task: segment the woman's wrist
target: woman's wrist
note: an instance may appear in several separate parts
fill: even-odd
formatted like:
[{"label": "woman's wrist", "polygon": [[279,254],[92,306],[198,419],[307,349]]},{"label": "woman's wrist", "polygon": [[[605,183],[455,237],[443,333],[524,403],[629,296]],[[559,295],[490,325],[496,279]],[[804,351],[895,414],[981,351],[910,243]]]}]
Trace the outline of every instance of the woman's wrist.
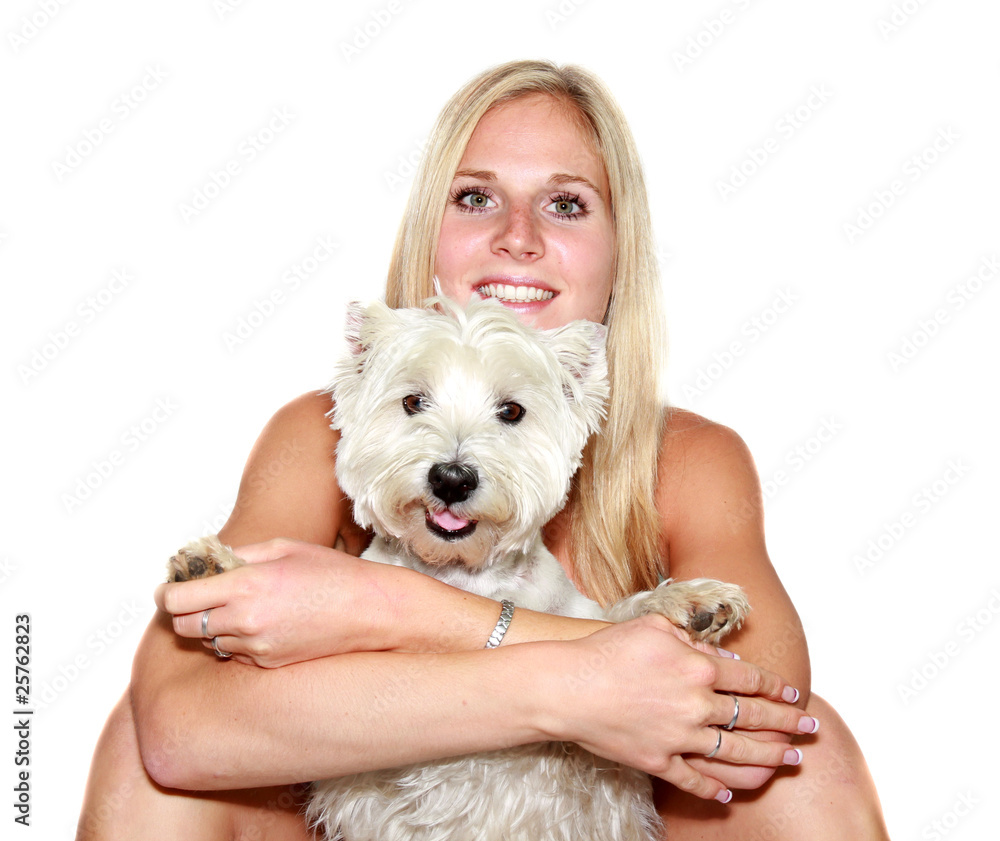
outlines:
[{"label": "woman's wrist", "polygon": [[[460,590],[424,574],[401,567],[390,567],[391,573],[379,573],[371,586],[380,593],[379,626],[376,631],[383,649],[419,653],[440,653],[484,649],[502,614],[502,602]],[[515,644],[548,640],[571,640],[587,636],[610,625],[604,621],[572,618],[532,611],[514,602],[514,614],[502,638],[501,647],[505,648]]]},{"label": "woman's wrist", "polygon": [[454,588],[432,577],[410,569],[372,562],[368,572],[367,589],[376,601],[372,612],[373,649],[418,653],[443,653],[457,651],[470,651],[482,648],[496,624],[500,609],[499,602]]},{"label": "woman's wrist", "polygon": [[580,670],[575,657],[575,647],[565,641],[551,640],[517,645],[522,659],[519,666],[523,671],[525,684],[531,687],[524,700],[525,706],[521,712],[526,718],[526,726],[535,736],[535,741],[574,741],[573,712],[579,704],[573,700],[583,684],[583,677],[577,674]]}]

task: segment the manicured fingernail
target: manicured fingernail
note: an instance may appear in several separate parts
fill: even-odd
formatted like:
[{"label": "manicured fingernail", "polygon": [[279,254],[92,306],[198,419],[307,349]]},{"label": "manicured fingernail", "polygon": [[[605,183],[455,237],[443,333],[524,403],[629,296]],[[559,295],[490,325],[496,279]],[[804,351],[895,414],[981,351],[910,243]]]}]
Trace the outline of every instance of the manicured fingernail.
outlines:
[{"label": "manicured fingernail", "polygon": [[813,717],[807,716],[803,716],[799,719],[798,726],[799,732],[812,734],[818,731],[819,727],[819,721]]},{"label": "manicured fingernail", "polygon": [[802,761],[803,755],[800,749],[794,748],[785,752],[783,758],[784,764],[787,765],[798,766]]},{"label": "manicured fingernail", "polygon": [[732,799],[733,795],[731,790],[725,789],[716,795],[715,799],[721,803],[725,804],[729,803]]},{"label": "manicured fingernail", "polygon": [[717,651],[720,656],[732,659],[739,660],[741,659],[739,655],[734,652],[729,651],[722,648],[717,648]]},{"label": "manicured fingernail", "polygon": [[782,698],[785,702],[792,703],[796,703],[801,695],[798,690],[792,687],[786,686],[782,693]]}]

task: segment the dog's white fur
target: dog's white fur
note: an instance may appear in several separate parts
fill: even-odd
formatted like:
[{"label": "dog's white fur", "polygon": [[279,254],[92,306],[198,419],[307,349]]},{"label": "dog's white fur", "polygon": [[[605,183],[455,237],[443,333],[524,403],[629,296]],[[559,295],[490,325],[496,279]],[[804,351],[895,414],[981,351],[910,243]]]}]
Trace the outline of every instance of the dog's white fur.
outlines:
[{"label": "dog's white fur", "polygon": [[[666,582],[654,590],[629,597],[606,611],[577,591],[543,543],[541,528],[563,507],[586,440],[599,427],[608,390],[602,326],[578,321],[552,331],[532,331],[495,302],[473,302],[464,310],[440,298],[435,309],[394,310],[380,304],[350,311],[348,333],[351,355],[339,366],[330,389],[335,399],[331,425],[339,431],[337,482],[353,501],[356,521],[376,534],[364,558],[414,568],[463,589],[530,609],[569,616],[622,620],[657,611],[698,638],[713,640],[740,624],[749,607],[738,587],[712,581]],[[475,838],[479,841],[630,841],[663,838],[663,828],[652,804],[650,779],[643,773],[594,756],[574,744],[543,743],[353,775],[316,783],[306,814],[328,838],[349,841],[430,841]],[[444,500],[435,494],[430,477],[433,466],[459,463],[479,480],[465,499]],[[179,579],[191,558],[206,559],[209,573],[241,563],[214,539],[191,545],[172,561],[172,578]]]}]

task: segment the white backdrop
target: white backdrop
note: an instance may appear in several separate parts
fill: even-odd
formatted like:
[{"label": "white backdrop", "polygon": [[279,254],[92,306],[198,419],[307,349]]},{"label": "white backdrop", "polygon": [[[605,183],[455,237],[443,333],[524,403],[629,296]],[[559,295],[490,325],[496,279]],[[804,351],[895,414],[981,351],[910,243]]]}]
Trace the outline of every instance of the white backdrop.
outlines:
[{"label": "white backdrop", "polygon": [[[435,115],[450,93],[475,72],[510,58],[541,57],[584,64],[601,75],[621,100],[643,153],[663,268],[671,336],[669,388],[673,401],[737,429],[754,453],[765,486],[771,556],[808,626],[816,688],[843,713],[866,750],[894,838],[983,838],[995,832],[993,735],[1000,586],[994,533],[996,349],[988,328],[998,314],[998,6],[988,0],[845,0],[839,3],[727,0],[652,5],[631,0],[487,4],[422,0],[334,3],[203,0],[164,4],[14,0],[0,12],[0,265],[4,359],[4,540],[0,562],[5,674],[13,675],[15,615],[31,614],[32,826],[28,838],[71,837],[93,746],[106,715],[122,691],[166,556],[188,537],[219,528],[232,504],[244,460],[268,416],[296,394],[324,385],[336,354],[345,301],[378,296],[415,161]],[[8,793],[16,782],[10,725],[1,782]]]}]

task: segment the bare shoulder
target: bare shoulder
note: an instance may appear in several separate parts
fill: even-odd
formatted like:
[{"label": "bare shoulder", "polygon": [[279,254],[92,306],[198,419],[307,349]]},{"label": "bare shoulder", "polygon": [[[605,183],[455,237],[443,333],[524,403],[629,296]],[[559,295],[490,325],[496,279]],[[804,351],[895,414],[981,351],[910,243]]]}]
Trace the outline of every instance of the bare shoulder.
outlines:
[{"label": "bare shoulder", "polygon": [[742,438],[732,429],[686,410],[671,408],[668,413],[659,462],[657,502],[662,517],[669,556],[673,556],[693,542],[714,542],[724,537],[758,537],[762,540],[762,504],[759,479],[752,455]]},{"label": "bare shoulder", "polygon": [[332,406],[330,395],[323,392],[309,392],[293,400],[278,410],[263,429],[248,458],[241,482],[236,506],[222,533],[227,541],[234,543],[249,543],[279,537],[288,537],[332,546],[342,526],[348,521],[346,501],[337,484],[335,474],[335,454],[337,435],[330,427],[327,415]]},{"label": "bare shoulder", "polygon": [[661,490],[665,490],[664,483],[675,484],[680,480],[705,482],[727,478],[734,473],[737,480],[756,479],[756,471],[751,453],[742,438],[730,428],[684,409],[670,408],[667,413],[664,435],[660,455]]}]

